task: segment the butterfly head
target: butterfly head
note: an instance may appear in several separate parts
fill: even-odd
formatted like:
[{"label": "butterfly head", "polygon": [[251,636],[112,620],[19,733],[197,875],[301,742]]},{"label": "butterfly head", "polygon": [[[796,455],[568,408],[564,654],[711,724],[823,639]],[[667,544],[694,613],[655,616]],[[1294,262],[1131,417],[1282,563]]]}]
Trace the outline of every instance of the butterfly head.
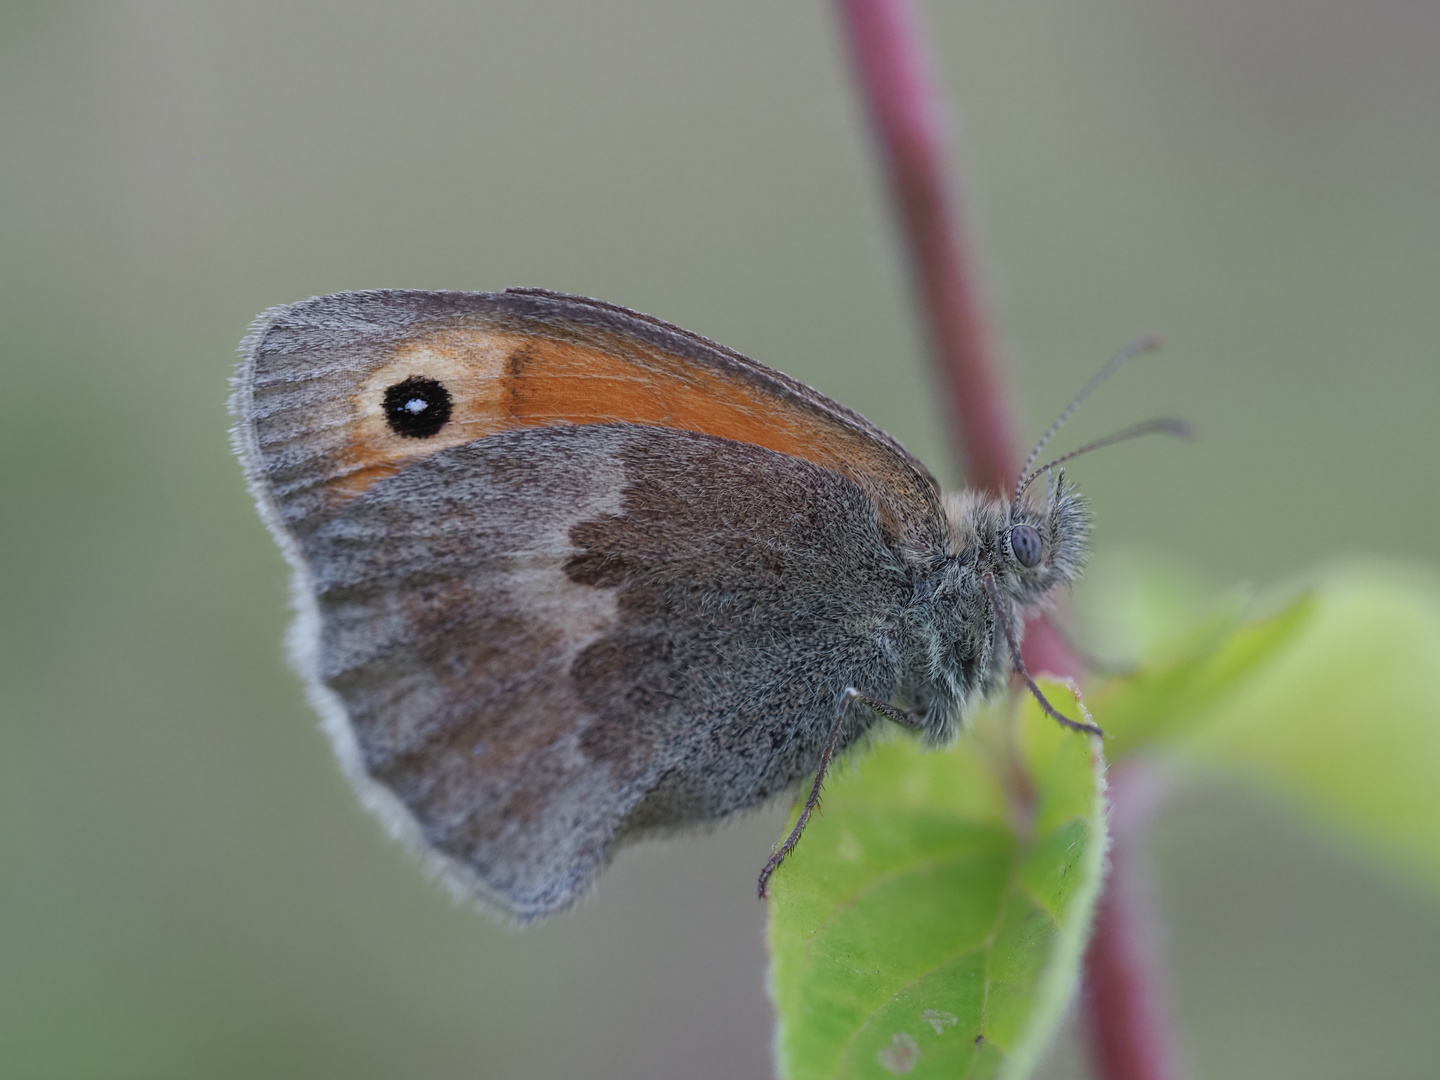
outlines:
[{"label": "butterfly head", "polygon": [[1025,497],[1013,502],[985,493],[963,492],[949,497],[946,508],[953,544],[966,577],[975,581],[988,574],[1015,615],[1048,606],[1056,592],[1072,585],[1079,578],[1087,557],[1091,518],[1086,501],[1060,472],[1042,501]]},{"label": "butterfly head", "polygon": [[1056,588],[1071,586],[1078,579],[1087,557],[1091,517],[1084,499],[1074,487],[1068,484],[1062,469],[1049,488],[1042,506],[1037,507],[1024,497],[1008,505],[996,539],[997,556],[996,579],[1009,587],[1002,589],[1014,600],[1026,607],[1042,605]]},{"label": "butterfly head", "polygon": [[[1020,640],[1027,616],[1044,611],[1081,575],[1087,555],[1091,520],[1085,501],[1066,480],[1062,465],[1081,454],[1143,435],[1161,433],[1190,438],[1189,424],[1173,419],[1150,420],[1090,443],[1032,469],[1045,446],[1089,395],[1132,357],[1158,347],[1158,339],[1145,337],[1118,353],[1080,391],[1040,439],[1021,468],[1011,498],[971,490],[947,497],[944,507],[948,532],[943,552],[938,549],[922,584],[913,624],[921,628],[922,679],[908,692],[924,715],[936,717],[930,736],[941,743],[954,729],[953,717],[977,691],[982,693],[1003,683],[1012,662],[1019,666]],[[947,701],[948,708],[931,708],[938,698]]]},{"label": "butterfly head", "polygon": [[[1158,337],[1143,337],[1120,351],[1080,390],[1034,447],[1019,472],[1013,495],[1007,503],[991,500],[997,506],[991,513],[994,555],[978,572],[991,574],[999,596],[1010,602],[1012,610],[1043,607],[1056,587],[1073,585],[1082,571],[1087,552],[1090,516],[1083,499],[1065,480],[1063,463],[1095,450],[1145,435],[1166,434],[1188,439],[1193,437],[1189,423],[1175,418],[1162,418],[1137,424],[1096,440],[1031,470],[1042,450],[1091,393],[1135,356],[1159,348]],[[1039,508],[1034,484],[1044,477],[1046,494]],[[957,525],[952,513],[952,530]]]}]

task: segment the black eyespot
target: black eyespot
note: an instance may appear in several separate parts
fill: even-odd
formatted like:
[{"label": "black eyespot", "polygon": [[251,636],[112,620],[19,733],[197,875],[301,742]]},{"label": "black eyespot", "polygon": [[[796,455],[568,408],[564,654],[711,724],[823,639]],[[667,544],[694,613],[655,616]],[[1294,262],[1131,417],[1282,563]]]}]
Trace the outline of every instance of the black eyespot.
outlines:
[{"label": "black eyespot", "polygon": [[1036,566],[1040,560],[1042,551],[1042,541],[1039,533],[1034,527],[1022,524],[1014,526],[1010,533],[1010,546],[1017,560],[1024,566],[1028,568]]},{"label": "black eyespot", "polygon": [[421,376],[412,376],[386,389],[383,406],[387,422],[392,430],[402,436],[419,439],[431,437],[440,431],[450,419],[452,412],[452,399],[445,387],[437,381]]}]

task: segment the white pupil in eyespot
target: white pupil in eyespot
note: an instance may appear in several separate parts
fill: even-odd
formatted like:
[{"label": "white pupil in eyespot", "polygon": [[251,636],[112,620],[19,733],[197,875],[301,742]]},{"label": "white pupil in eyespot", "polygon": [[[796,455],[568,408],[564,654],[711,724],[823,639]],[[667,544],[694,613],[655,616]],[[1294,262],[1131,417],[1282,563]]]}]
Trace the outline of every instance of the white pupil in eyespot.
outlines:
[{"label": "white pupil in eyespot", "polygon": [[425,400],[418,398],[412,398],[404,404],[404,410],[413,415],[417,415],[428,409],[428,404]]}]

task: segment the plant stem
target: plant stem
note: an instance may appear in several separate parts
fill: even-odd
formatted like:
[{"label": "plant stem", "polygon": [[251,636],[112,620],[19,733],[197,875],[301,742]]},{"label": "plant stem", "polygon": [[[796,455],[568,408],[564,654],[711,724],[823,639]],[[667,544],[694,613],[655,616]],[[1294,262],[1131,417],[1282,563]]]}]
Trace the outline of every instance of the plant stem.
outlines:
[{"label": "plant stem", "polygon": [[[913,0],[836,0],[837,9],[890,187],[892,201],[909,259],[912,284],[934,362],[943,384],[953,446],[970,485],[1006,494],[1022,462],[997,340],[983,295],[979,262],[966,233],[957,187],[948,168],[951,153],[940,96]],[[1140,932],[1143,888],[1130,853],[1136,830],[1117,830],[1108,880],[1087,958],[1087,993],[1096,1071],[1105,1080],[1175,1080],[1178,1074],[1160,994],[1161,979],[1149,936]],[[1048,624],[1036,619],[1026,628],[1025,657],[1032,670],[1078,676],[1081,666]]]},{"label": "plant stem", "polygon": [[933,357],[945,387],[950,422],[948,428],[969,484],[1003,493],[1012,486],[1022,461],[1007,386],[983,294],[978,264],[965,233],[963,216],[948,169],[950,153],[941,99],[914,9],[906,0],[838,0],[852,58],[889,179],[893,203],[908,251],[913,285]]}]

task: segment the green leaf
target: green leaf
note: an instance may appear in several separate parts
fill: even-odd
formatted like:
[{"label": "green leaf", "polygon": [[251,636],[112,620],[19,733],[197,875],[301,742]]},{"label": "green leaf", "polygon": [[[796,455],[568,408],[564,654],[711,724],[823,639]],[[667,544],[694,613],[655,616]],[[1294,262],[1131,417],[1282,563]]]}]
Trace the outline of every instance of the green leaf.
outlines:
[{"label": "green leaf", "polygon": [[1308,626],[1315,613],[1316,597],[1307,593],[1268,617],[1242,621],[1246,598],[1238,593],[1223,598],[1193,626],[1170,638],[1160,654],[1145,661],[1133,676],[1100,684],[1090,696],[1091,707],[1107,734],[1106,749],[1113,761],[1123,760],[1149,744],[1175,739],[1209,720],[1219,702],[1285,651]]},{"label": "green leaf", "polygon": [[1307,600],[1310,610],[1304,628],[1229,694],[1216,701],[1176,748],[1185,758],[1235,771],[1245,779],[1294,798],[1343,835],[1395,863],[1440,892],[1440,587],[1432,574],[1420,568],[1351,564],[1325,572]]},{"label": "green leaf", "polygon": [[[770,931],[780,1073],[794,1080],[835,1077],[1024,1076],[1034,1062],[1074,986],[1099,885],[1104,843],[1102,761],[1086,740],[1061,730],[1026,700],[1012,720],[1005,709],[986,710],[953,750],[931,754],[901,738],[860,759],[857,773],[828,783],[825,808],[774,881]],[[1232,775],[1291,798],[1338,834],[1405,867],[1440,892],[1440,583],[1425,569],[1352,563],[1318,574],[1306,590],[1256,603],[1236,592],[1187,623],[1177,617],[1185,589],[1131,587],[1111,610],[1131,613],[1130,637],[1146,654],[1135,675],[1101,684],[1090,694],[1090,710],[1110,735],[1104,746],[1116,761],[1145,752]],[[1064,701],[1067,691],[1052,684],[1047,692]]]},{"label": "green leaf", "polygon": [[1399,866],[1440,892],[1440,595],[1440,585],[1430,571],[1416,567],[1348,562],[1316,574],[1310,587],[1284,604],[1262,600],[1274,613],[1245,620],[1240,616],[1245,603],[1232,596],[1182,632],[1171,629],[1134,676],[1101,684],[1087,696],[1093,713],[1109,735],[1105,748],[1116,763],[1144,750],[1161,753],[1178,762],[1230,775],[1297,803],[1331,831]]},{"label": "green leaf", "polygon": [[[983,710],[955,747],[940,752],[925,750],[905,736],[877,746],[846,773],[828,778],[822,813],[813,817],[799,846],[771,881],[772,990],[779,1017],[777,1052],[780,1074],[793,1080],[840,1077],[1020,1077],[1032,1067],[1074,990],[1101,878],[1105,838],[1103,758],[1095,740],[1061,729],[1028,700]],[[1049,684],[1046,692],[1062,703],[1072,698],[1063,684]]]}]

